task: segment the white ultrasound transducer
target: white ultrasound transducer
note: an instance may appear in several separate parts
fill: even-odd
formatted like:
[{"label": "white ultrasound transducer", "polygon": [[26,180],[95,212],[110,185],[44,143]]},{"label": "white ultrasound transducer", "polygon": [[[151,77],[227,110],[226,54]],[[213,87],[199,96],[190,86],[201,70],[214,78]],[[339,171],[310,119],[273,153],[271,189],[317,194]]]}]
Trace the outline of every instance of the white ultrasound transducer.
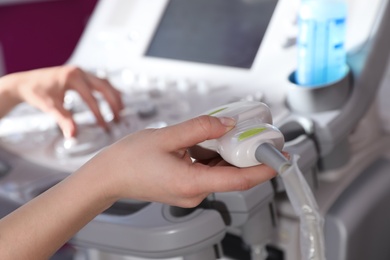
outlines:
[{"label": "white ultrasound transducer", "polygon": [[203,148],[218,152],[224,160],[238,167],[248,167],[261,164],[255,157],[256,150],[262,143],[269,143],[281,151],[284,145],[284,136],[277,128],[272,125],[272,117],[269,107],[263,103],[255,101],[245,101],[241,102],[237,102],[218,107],[203,114],[219,117],[230,117],[236,119],[236,124],[234,128],[223,136],[217,139],[208,140],[198,144]]}]

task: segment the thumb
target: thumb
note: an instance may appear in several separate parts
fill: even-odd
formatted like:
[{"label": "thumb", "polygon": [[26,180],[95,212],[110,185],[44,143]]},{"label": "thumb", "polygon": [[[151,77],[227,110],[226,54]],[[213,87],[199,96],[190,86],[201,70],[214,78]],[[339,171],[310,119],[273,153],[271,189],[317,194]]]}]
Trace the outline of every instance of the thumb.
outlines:
[{"label": "thumb", "polygon": [[162,129],[163,140],[169,140],[166,146],[170,151],[172,151],[193,146],[206,140],[218,138],[222,136],[229,131],[235,126],[236,122],[233,118],[227,117],[221,117],[221,118],[210,116],[204,115],[189,120],[179,124],[167,127]]}]

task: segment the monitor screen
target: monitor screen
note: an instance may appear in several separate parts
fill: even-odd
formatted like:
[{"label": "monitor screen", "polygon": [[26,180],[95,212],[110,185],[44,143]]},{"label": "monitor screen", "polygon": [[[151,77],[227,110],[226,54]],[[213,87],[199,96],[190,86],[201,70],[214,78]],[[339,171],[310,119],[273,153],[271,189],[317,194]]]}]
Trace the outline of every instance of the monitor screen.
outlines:
[{"label": "monitor screen", "polygon": [[278,0],[170,0],[163,15],[145,54],[147,56],[170,59],[250,69],[252,65]]}]

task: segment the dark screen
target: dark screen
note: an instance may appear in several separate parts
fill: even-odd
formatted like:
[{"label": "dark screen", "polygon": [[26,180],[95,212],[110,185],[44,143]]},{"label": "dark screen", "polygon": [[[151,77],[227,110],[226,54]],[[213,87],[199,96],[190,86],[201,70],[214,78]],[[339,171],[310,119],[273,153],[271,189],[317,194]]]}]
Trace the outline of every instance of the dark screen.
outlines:
[{"label": "dark screen", "polygon": [[146,52],[146,56],[211,64],[243,68],[250,68],[252,65],[278,0],[170,0],[162,17],[160,23]]}]

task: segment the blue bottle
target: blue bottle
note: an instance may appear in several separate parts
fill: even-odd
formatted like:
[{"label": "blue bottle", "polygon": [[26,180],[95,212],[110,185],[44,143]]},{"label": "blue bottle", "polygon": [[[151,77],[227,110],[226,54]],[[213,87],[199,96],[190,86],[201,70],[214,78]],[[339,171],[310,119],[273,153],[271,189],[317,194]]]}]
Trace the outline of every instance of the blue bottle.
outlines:
[{"label": "blue bottle", "polygon": [[298,57],[297,68],[295,78],[297,84],[306,87],[319,87],[339,80],[347,73],[345,44],[346,28],[347,5],[344,0],[302,0],[299,12],[299,19],[298,23],[299,29],[297,44],[298,52]]}]

